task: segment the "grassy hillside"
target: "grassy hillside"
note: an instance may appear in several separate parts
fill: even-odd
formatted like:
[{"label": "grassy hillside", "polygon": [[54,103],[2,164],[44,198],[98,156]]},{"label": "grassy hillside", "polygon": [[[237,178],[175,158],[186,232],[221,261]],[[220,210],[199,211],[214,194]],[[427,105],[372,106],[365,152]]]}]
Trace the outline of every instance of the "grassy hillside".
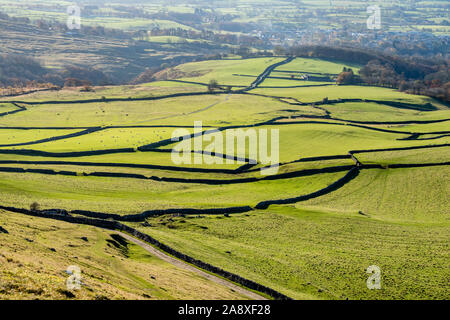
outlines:
[{"label": "grassy hillside", "polygon": [[277,67],[277,71],[289,71],[309,73],[330,74],[338,74],[342,71],[344,67],[348,68],[352,68],[356,72],[359,70],[360,66],[355,64],[351,65],[344,63],[339,63],[330,61],[326,61],[318,59],[297,58],[290,63],[278,68]]},{"label": "grassy hillside", "polygon": [[[126,99],[130,97],[137,98],[144,98],[167,95],[175,93],[186,92],[199,92],[206,91],[206,87],[201,85],[192,84],[160,81],[161,82],[155,82],[136,85],[112,86],[98,86],[92,87],[92,91],[85,92],[80,90],[83,88],[73,87],[75,88],[63,88],[58,91],[40,91],[15,97],[14,99],[27,102],[54,101],[65,101],[80,100],[101,99],[102,97],[115,98],[124,98]],[[5,100],[11,100],[11,97],[1,97],[0,101]]]},{"label": "grassy hillside", "polygon": [[[263,126],[259,128],[263,130],[278,129],[280,137],[279,149],[281,162],[287,162],[296,160],[302,158],[323,156],[342,155],[347,153],[352,150],[407,147],[412,146],[428,145],[431,142],[427,140],[418,141],[412,140],[398,140],[409,136],[408,134],[398,133],[381,132],[368,129],[349,126],[338,124],[305,123],[299,122],[300,123],[274,126]],[[432,142],[434,143],[450,143],[450,137],[443,137]],[[270,138],[268,141],[270,151],[271,143]],[[199,139],[195,137],[194,142]],[[328,143],[333,140],[332,144]]]},{"label": "grassy hillside", "polygon": [[[131,214],[153,209],[182,208],[218,208],[250,205],[254,206],[263,200],[298,196],[298,195],[310,193],[323,188],[342,177],[345,173],[325,174],[316,176],[274,181],[264,181],[245,184],[212,186],[208,185],[157,182],[133,179],[118,179],[90,177],[72,177],[45,175],[28,173],[22,174],[0,172],[0,185],[3,191],[0,197],[1,204],[15,206],[19,203],[21,207],[28,208],[32,202],[36,201],[46,208],[62,208],[70,210],[80,209],[121,214]],[[250,194],[245,191],[252,190]]]},{"label": "grassy hillside", "polygon": [[393,164],[400,164],[411,163],[415,164],[426,163],[442,163],[446,161],[450,158],[450,147],[443,147],[428,149],[423,149],[396,151],[388,151],[372,153],[364,153],[358,154],[358,159],[364,163],[369,164],[375,163],[380,164],[386,166]]},{"label": "grassy hillside", "polygon": [[[150,254],[136,245],[106,230],[14,214],[0,211],[0,224],[9,234],[0,233],[0,240],[2,244],[0,248],[0,299],[95,299],[99,300],[110,299],[206,299],[243,299],[244,297],[189,271],[174,266]],[[72,264],[81,268],[82,286],[80,290],[67,290],[66,281],[69,275],[66,271]]]},{"label": "grassy hillside", "polygon": [[[300,58],[277,68],[255,88],[247,87],[270,66],[286,59],[280,57],[259,59],[208,61],[181,65],[169,71],[182,81],[159,81],[135,86],[101,87],[85,94],[78,89],[43,92],[0,100],[0,205],[27,208],[36,201],[42,209],[57,208],[129,215],[171,208],[194,209],[192,216],[176,214],[150,218],[131,225],[186,254],[270,287],[296,299],[448,299],[448,266],[447,241],[449,234],[448,208],[450,132],[448,128],[450,108],[433,99],[376,87],[331,85],[308,87],[308,81],[269,78],[273,76],[308,73],[336,73],[344,67],[342,63]],[[66,264],[75,262],[73,256],[82,261],[94,290],[78,292],[76,298],[93,298],[104,295],[110,298],[173,298],[240,298],[233,293],[172,268],[127,243],[127,251],[109,248],[110,232],[1,212],[0,225],[11,232],[0,237],[12,239],[0,251],[6,264],[3,282],[13,271],[26,276],[12,278],[9,289],[0,293],[10,298],[39,296],[26,285],[37,274],[41,298],[60,298],[58,281],[64,280]],[[253,165],[241,160],[230,164],[188,163],[176,166],[170,154],[175,145],[169,138],[192,133],[195,121],[202,121],[205,130],[217,127],[224,135],[232,129],[259,130],[279,130],[279,170],[277,175],[267,177],[261,174],[262,162]],[[373,291],[366,289],[367,267],[375,264],[382,268],[383,290]],[[206,216],[194,210],[247,206],[245,214]],[[221,84],[238,85],[231,93],[219,90],[208,95],[206,84],[214,78]],[[156,284],[145,275],[171,269],[174,276],[156,276]],[[106,266],[114,266],[101,282],[99,272]],[[267,201],[290,204],[268,206],[264,211],[260,203]],[[223,149],[214,159],[233,158]],[[26,107],[15,114],[2,114],[19,109],[13,103]],[[23,238],[26,233],[35,236],[30,243]],[[331,101],[335,99],[359,99],[353,102]],[[193,292],[186,291],[186,283],[193,283]],[[89,237],[88,243],[76,240],[85,235]],[[249,147],[238,149],[249,157]],[[195,150],[204,150],[209,143],[205,142]],[[190,138],[193,147],[201,137]],[[48,264],[38,265],[46,257]],[[177,93],[186,95],[165,97]],[[24,248],[23,254],[14,248]]]},{"label": "grassy hillside", "polygon": [[249,77],[240,77],[236,74],[241,74],[250,75],[255,77],[262,73],[269,66],[283,60],[283,58],[255,58],[257,59],[209,61],[190,63],[177,67],[174,70],[175,75],[178,71],[181,76],[181,80],[193,81],[207,83],[213,79],[217,80],[221,85],[236,85],[247,86],[253,82],[255,78]]},{"label": "grassy hillside", "polygon": [[[391,223],[358,215],[355,208],[344,213],[332,213],[328,211],[306,209],[285,206],[272,208],[267,211],[225,218],[221,217],[206,217],[202,219],[185,219],[173,218],[174,223],[163,219],[148,220],[152,228],[139,228],[181,250],[204,260],[212,261],[238,273],[257,280],[297,299],[441,299],[447,297],[448,257],[446,250],[449,231],[445,225],[432,226],[425,224]],[[382,271],[383,290],[378,291],[367,290],[365,269],[372,264],[378,265]]]},{"label": "grassy hillside", "polygon": [[360,211],[376,219],[391,220],[399,222],[408,222],[412,221],[434,223],[441,223],[450,221],[446,213],[450,205],[448,195],[450,188],[449,171],[444,167],[437,167],[433,168],[392,169],[384,170],[372,170],[361,173],[360,177],[334,193],[317,199],[308,201],[299,205],[325,210],[341,212]]},{"label": "grassy hillside", "polygon": [[[363,121],[368,121],[369,119],[372,121],[386,122],[415,120],[436,120],[444,118],[449,113],[445,110],[439,110],[431,112],[427,112],[423,111],[410,109],[394,108],[390,106],[375,103],[363,102],[350,103],[345,103],[325,106],[325,109],[329,111],[333,117],[334,117],[346,120]],[[415,129],[422,129],[423,126],[416,126]]]},{"label": "grassy hillside", "polygon": [[328,86],[326,87],[291,88],[275,88],[263,89],[259,88],[253,91],[256,93],[276,96],[293,97],[298,99],[303,102],[310,103],[320,101],[327,97],[330,99],[357,99],[380,100],[384,100],[422,104],[430,102],[440,107],[440,104],[430,98],[422,96],[411,95],[391,89],[374,87],[356,86]]},{"label": "grassy hillside", "polygon": [[55,134],[62,135],[66,135],[82,131],[80,130],[57,130],[59,131],[42,129],[34,130],[26,130],[8,129],[0,130],[0,140],[2,145],[10,145],[23,143],[50,138],[55,136]]},{"label": "grassy hillside", "polygon": [[[202,121],[204,125],[223,126],[229,124],[247,124],[271,119],[279,115],[289,115],[283,110],[287,107],[279,102],[270,98],[260,97],[252,97],[248,95],[235,95],[217,94],[215,95],[202,95],[187,97],[179,97],[150,101],[113,101],[109,102],[75,103],[67,104],[63,102],[58,104],[50,104],[28,105],[28,111],[11,115],[1,120],[2,124],[9,126],[72,126],[79,127],[94,126],[155,125],[161,125],[165,126],[172,125],[193,126],[195,121]],[[152,93],[152,87],[147,90]],[[305,107],[300,109],[309,110]]]}]

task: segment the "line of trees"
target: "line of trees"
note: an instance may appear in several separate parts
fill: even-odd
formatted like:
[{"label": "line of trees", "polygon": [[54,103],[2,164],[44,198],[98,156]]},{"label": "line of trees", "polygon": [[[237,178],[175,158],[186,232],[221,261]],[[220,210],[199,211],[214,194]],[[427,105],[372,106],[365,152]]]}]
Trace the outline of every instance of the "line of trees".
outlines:
[{"label": "line of trees", "polygon": [[370,85],[374,85],[395,88],[402,92],[421,95],[429,96],[446,102],[450,102],[450,72],[447,64],[440,65],[436,72],[432,72],[422,77],[410,78],[406,77],[404,72],[398,73],[390,63],[383,63],[377,60],[372,60],[360,70],[361,79],[366,83]]}]

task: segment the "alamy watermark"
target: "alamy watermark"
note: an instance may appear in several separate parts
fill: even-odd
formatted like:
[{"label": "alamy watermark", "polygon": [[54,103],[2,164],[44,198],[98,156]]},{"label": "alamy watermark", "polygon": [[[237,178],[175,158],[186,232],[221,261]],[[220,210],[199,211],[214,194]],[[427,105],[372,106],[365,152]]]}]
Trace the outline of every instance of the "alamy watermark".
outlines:
[{"label": "alamy watermark", "polygon": [[67,290],[80,290],[81,288],[82,280],[81,273],[81,269],[77,266],[72,265],[74,266],[69,266],[66,271],[66,273],[70,275],[69,276],[66,281],[66,284]]},{"label": "alamy watermark", "polygon": [[367,20],[367,28],[371,30],[377,30],[381,29],[381,9],[379,5],[372,5],[367,8],[367,13],[371,15],[369,17]]},{"label": "alamy watermark", "polygon": [[[171,156],[173,163],[177,165],[189,164],[215,164],[219,165],[224,164],[248,163],[253,165],[262,164],[261,175],[273,175],[279,172],[279,129],[261,129],[257,130],[253,128],[243,129],[230,129],[223,131],[217,129],[203,130],[202,120],[194,122],[194,131],[193,135],[188,129],[176,129],[172,134],[172,141],[179,142],[172,150]],[[269,150],[269,130],[270,132],[270,153]],[[208,143],[205,147],[203,143]]]},{"label": "alamy watermark", "polygon": [[372,265],[367,268],[366,273],[370,275],[367,280],[366,284],[368,289],[372,290],[376,289],[377,290],[381,289],[381,268],[375,265]]},{"label": "alamy watermark", "polygon": [[67,12],[68,16],[66,25],[69,30],[77,30],[81,29],[81,9],[80,7],[76,5],[72,5],[67,8]]}]

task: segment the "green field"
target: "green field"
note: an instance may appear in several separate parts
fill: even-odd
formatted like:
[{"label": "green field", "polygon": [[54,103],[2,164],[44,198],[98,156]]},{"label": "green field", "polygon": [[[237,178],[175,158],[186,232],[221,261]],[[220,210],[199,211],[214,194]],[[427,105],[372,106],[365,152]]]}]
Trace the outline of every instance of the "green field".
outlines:
[{"label": "green field", "polygon": [[344,67],[353,69],[356,74],[360,67],[361,66],[344,63],[338,63],[330,61],[326,61],[318,59],[297,58],[290,63],[283,66],[277,68],[277,71],[291,71],[307,73],[332,74],[338,74],[342,71]]},{"label": "green field", "polygon": [[[138,85],[110,86],[98,87],[93,87],[93,92],[81,92],[79,88],[64,88],[58,91],[41,91],[17,97],[17,100],[36,102],[43,101],[50,101],[52,100],[61,101],[100,99],[104,96],[110,98],[119,98],[126,99],[130,97],[137,98],[143,98],[163,96],[175,93],[185,92],[206,91],[205,87],[200,85],[182,83],[182,85],[174,82],[159,81],[159,82],[146,83]],[[0,104],[0,108],[9,107],[13,110],[13,106],[2,104]],[[1,97],[0,100],[9,100],[9,97]]]},{"label": "green field", "polygon": [[[205,260],[212,261],[240,274],[250,277],[275,288],[297,299],[444,299],[448,294],[446,279],[448,275],[448,225],[431,226],[418,224],[394,223],[363,217],[354,212],[342,213],[332,213],[328,211],[306,209],[287,206],[273,208],[268,211],[236,216],[231,218],[209,217],[202,219],[175,219],[171,222],[155,219],[151,221],[152,228],[140,228],[141,230],[161,239],[178,249]],[[383,289],[370,291],[366,287],[366,268],[373,264],[378,265],[383,273]]]},{"label": "green field", "polygon": [[273,96],[290,97],[296,98],[305,103],[309,103],[321,101],[327,97],[330,99],[357,99],[380,100],[395,101],[402,102],[423,104],[429,102],[433,103],[437,107],[441,107],[441,104],[427,97],[411,95],[391,89],[372,87],[344,86],[329,86],[327,87],[289,88],[277,88],[263,89],[259,88],[253,91],[255,93],[269,95]]},{"label": "green field", "polygon": [[[44,92],[2,99],[0,113],[18,110],[10,104],[16,102],[27,110],[0,116],[0,205],[28,209],[34,201],[43,209],[54,209],[81,210],[122,215],[135,215],[149,210],[194,209],[194,215],[169,214],[127,224],[186,254],[272,288],[294,299],[448,299],[449,190],[450,108],[443,103],[424,96],[409,95],[392,89],[362,86],[330,86],[302,87],[321,83],[267,78],[256,88],[245,89],[270,66],[286,58],[259,58],[239,60],[215,60],[184,64],[171,69],[170,77],[181,81],[160,81],[134,86],[96,87],[94,92],[81,92],[77,89]],[[77,262],[70,256],[78,256],[91,286],[78,292],[76,298],[145,298],[144,293],[156,299],[241,299],[239,295],[151,257],[134,245],[128,244],[129,256],[122,256],[107,245],[110,235],[106,231],[24,216],[0,211],[0,225],[9,230],[12,243],[19,243],[25,248],[23,253],[15,252],[12,244],[0,247],[0,258],[9,262],[0,270],[0,297],[13,298],[28,290],[25,282],[40,271],[41,296],[32,291],[23,298],[54,298],[62,285],[64,264]],[[260,158],[254,166],[242,161],[225,162],[223,157],[233,157],[232,150],[252,159],[250,146],[225,148],[213,156],[203,157],[217,163],[173,163],[171,152],[178,144],[169,139],[192,134],[197,120],[203,123],[202,131],[218,128],[223,137],[232,130],[279,130],[278,173],[273,176],[262,175],[260,169],[266,165]],[[309,73],[338,73],[345,67],[342,63],[301,58],[278,67],[269,76]],[[373,264],[382,269],[382,290],[368,290],[366,269]],[[200,209],[250,207],[246,212],[230,216],[203,214]],[[201,137],[187,139],[195,151],[207,150],[209,133]],[[206,85],[213,78],[223,85],[241,86],[208,94]],[[171,271],[151,283],[144,275],[162,272],[164,268]],[[49,262],[35,265],[50,254],[47,248],[53,241],[56,252]],[[23,264],[22,273],[6,281],[17,263]],[[17,289],[12,296],[1,291],[4,282]],[[105,266],[113,266],[101,282],[98,278]],[[86,244],[76,242],[83,234],[94,240]],[[23,236],[32,233],[34,243],[27,243]],[[360,99],[356,102],[329,101],[339,99]],[[270,138],[265,146],[270,151],[273,143]],[[187,282],[195,286],[189,296]],[[275,201],[262,210],[264,201]],[[69,244],[77,245],[69,255]],[[188,96],[169,96],[177,92]],[[35,251],[38,258],[30,260]]]},{"label": "green field", "polygon": [[209,61],[190,63],[175,68],[174,73],[180,73],[181,77],[181,80],[201,82],[202,83],[209,83],[209,81],[213,79],[217,80],[220,85],[226,85],[249,86],[255,79],[251,77],[242,77],[237,75],[240,74],[255,76],[259,75],[269,66],[283,60],[283,58],[258,58],[256,59],[234,60]]},{"label": "green field", "polygon": [[16,110],[17,110],[17,108],[11,104],[0,104],[0,113],[4,113],[9,112]]},{"label": "green field", "polygon": [[[334,117],[345,120],[366,121],[377,121],[381,122],[396,121],[421,120],[435,120],[444,119],[448,114],[446,110],[430,112],[425,112],[418,110],[395,108],[385,105],[367,102],[359,102],[354,103],[350,102],[340,104],[330,105],[325,107],[332,115]],[[425,126],[421,125],[418,126],[402,128],[403,131],[418,129],[416,130],[419,131]],[[437,124],[433,124],[432,129],[436,129]],[[444,122],[441,126],[445,126]]]},{"label": "green field", "polygon": [[395,164],[416,163],[441,163],[447,161],[450,157],[450,148],[446,147],[438,148],[426,149],[422,149],[399,151],[390,151],[371,153],[366,153],[358,154],[359,160],[363,162],[368,164],[375,163],[385,165]]},{"label": "green field", "polygon": [[[449,222],[448,211],[449,204],[448,194],[450,190],[449,173],[444,167],[431,168],[395,169],[374,170],[361,173],[359,179],[351,182],[343,188],[332,194],[316,199],[305,202],[301,206],[318,208],[322,210],[342,212],[354,212],[359,210],[377,220],[395,221],[399,223],[406,222],[424,222],[444,225]],[[425,184],[429,189],[423,189]],[[430,188],[434,192],[429,192]]]},{"label": "green field", "polygon": [[[170,98],[151,101],[120,101],[65,104],[49,104],[31,105],[26,113],[24,112],[11,115],[1,120],[4,126],[74,126],[78,127],[159,125],[166,126],[170,125],[193,126],[195,121],[202,121],[204,126],[222,126],[232,124],[250,124],[254,122],[269,120],[279,115],[288,115],[285,105],[271,98],[221,94],[212,95]],[[307,112],[318,112],[308,107],[299,108]]]},{"label": "green field", "polygon": [[0,129],[0,140],[2,145],[10,145],[15,144],[26,143],[32,141],[44,139],[54,137],[56,134],[61,135],[65,135],[82,131],[80,130],[47,130],[43,129],[31,130],[4,129],[3,129]]},{"label": "green field", "polygon": [[[399,140],[398,139],[409,137],[407,134],[401,134],[380,132],[364,128],[356,128],[351,126],[330,124],[313,124],[298,122],[300,123],[274,126],[263,126],[259,128],[263,130],[278,129],[280,137],[279,149],[280,153],[280,159],[281,163],[294,161],[301,158],[324,156],[340,155],[345,154],[352,150],[394,148],[425,145],[429,145],[431,141]],[[450,142],[450,137],[443,137],[432,142],[439,143],[445,144]],[[269,151],[271,146],[269,139]],[[195,137],[194,142],[199,139]],[[333,140],[333,144],[328,143]]]}]

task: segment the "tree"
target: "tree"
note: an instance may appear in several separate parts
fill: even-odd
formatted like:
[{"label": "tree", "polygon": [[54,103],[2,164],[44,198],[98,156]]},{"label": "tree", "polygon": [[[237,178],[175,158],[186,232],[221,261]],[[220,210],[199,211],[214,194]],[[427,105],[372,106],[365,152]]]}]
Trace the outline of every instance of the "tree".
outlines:
[{"label": "tree", "polygon": [[341,72],[338,77],[336,81],[338,85],[340,85],[345,84],[343,85],[353,84],[355,81],[355,76],[352,70],[350,69],[349,69],[350,71]]},{"label": "tree", "polygon": [[40,206],[39,203],[35,202],[34,202],[30,205],[30,209],[32,212],[36,212],[40,210]]},{"label": "tree", "polygon": [[209,92],[213,92],[215,89],[219,88],[219,85],[217,80],[214,79],[210,80],[210,81],[208,85],[208,90]]}]

